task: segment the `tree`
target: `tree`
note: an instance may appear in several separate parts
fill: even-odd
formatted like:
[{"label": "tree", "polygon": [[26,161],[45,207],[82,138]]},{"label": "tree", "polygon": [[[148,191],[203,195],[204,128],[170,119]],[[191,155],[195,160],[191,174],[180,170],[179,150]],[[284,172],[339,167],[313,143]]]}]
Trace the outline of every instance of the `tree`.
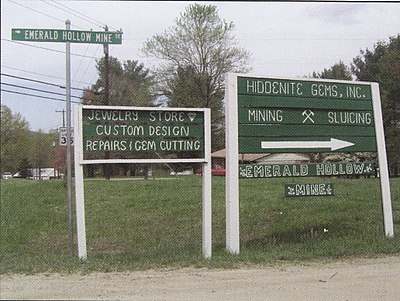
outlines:
[{"label": "tree", "polygon": [[32,176],[32,170],[31,172],[32,167],[27,158],[24,158],[20,163],[18,168],[18,172],[19,172],[21,178],[28,178]]},{"label": "tree", "polygon": [[[223,117],[224,75],[228,72],[246,72],[250,70],[247,66],[251,55],[244,49],[237,47],[233,34],[235,27],[232,22],[227,22],[219,17],[216,6],[210,5],[201,5],[196,3],[188,6],[176,21],[175,25],[169,28],[162,34],[156,35],[146,41],[142,50],[146,56],[158,58],[163,62],[156,71],[158,75],[160,94],[166,96],[168,106],[183,107],[202,107],[211,108],[214,141],[218,132],[223,132]],[[218,139],[222,144],[224,139]]]},{"label": "tree", "polygon": [[389,168],[392,174],[398,175],[400,171],[400,157],[399,153],[400,145],[400,58],[400,34],[395,37],[391,37],[388,43],[384,42],[379,42],[375,45],[373,50],[361,50],[359,55],[353,59],[352,70],[358,81],[374,81],[379,83],[381,96],[382,109]]},{"label": "tree", "polygon": [[[121,63],[117,58],[111,57],[108,59],[109,96],[106,100],[106,62],[105,58],[98,60],[96,66],[99,76],[98,80],[92,87],[85,90],[82,97],[82,102],[86,104],[108,105],[129,106],[136,106],[141,107],[154,106],[153,88],[154,84],[154,77],[150,75],[149,70],[144,68],[144,64],[140,64],[136,60],[128,60]],[[113,167],[118,165],[103,164],[103,173],[108,180],[113,172]],[[103,154],[90,155],[92,160],[100,157],[108,159],[111,157],[108,151]],[[94,176],[94,165],[87,165],[87,173]]]},{"label": "tree", "polygon": [[32,142],[31,157],[30,159],[32,166],[38,170],[39,180],[40,178],[41,169],[44,168],[54,167],[54,163],[55,151],[53,144],[57,137],[55,132],[45,133],[41,130],[36,132],[32,132],[32,136],[31,140]]},{"label": "tree", "polygon": [[327,79],[348,80],[352,80],[352,78],[351,69],[347,66],[341,61],[340,62],[335,64],[328,69],[324,69],[323,71],[319,73],[313,72],[312,78],[316,78]]},{"label": "tree", "polygon": [[31,144],[30,139],[29,123],[18,113],[13,114],[11,110],[6,106],[1,106],[1,149],[0,172],[2,173],[6,171],[11,172],[17,172],[19,164],[23,159],[28,157]]},{"label": "tree", "polygon": [[383,115],[385,130],[386,142],[389,164],[392,174],[396,175],[400,174],[400,105],[400,34],[395,38],[391,38],[384,56],[379,63],[379,71],[378,80],[381,84],[382,104]]},{"label": "tree", "polygon": [[[145,69],[143,64],[139,64],[138,61],[134,61],[128,60],[121,63],[117,58],[111,57],[109,59],[109,98],[107,103],[108,105],[137,106],[153,106],[152,86],[154,85],[154,78],[149,74],[149,70]],[[95,84],[90,88],[86,89],[82,97],[83,103],[90,104],[106,104],[105,93],[105,59],[101,58],[97,63],[96,67],[98,71],[99,77]]]},{"label": "tree", "polygon": [[377,77],[379,73],[379,63],[387,50],[387,44],[381,41],[376,44],[373,51],[366,49],[365,51],[361,50],[359,55],[353,59],[353,63],[351,65],[351,69],[357,80],[362,81],[377,81]]}]

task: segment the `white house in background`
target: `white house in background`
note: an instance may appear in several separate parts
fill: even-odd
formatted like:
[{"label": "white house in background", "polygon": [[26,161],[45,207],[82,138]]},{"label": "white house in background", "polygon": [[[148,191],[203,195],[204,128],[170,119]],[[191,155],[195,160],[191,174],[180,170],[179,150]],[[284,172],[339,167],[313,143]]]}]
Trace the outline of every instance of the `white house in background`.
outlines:
[{"label": "white house in background", "polygon": [[297,164],[310,163],[310,157],[302,153],[274,153],[272,154],[268,154],[258,159],[255,163],[262,164]]},{"label": "white house in background", "polygon": [[37,168],[33,168],[35,169],[30,169],[32,176],[28,178],[30,179],[39,180],[39,179],[44,180],[48,180],[58,178],[63,178],[64,176],[64,174],[60,173],[60,172],[53,168],[41,168],[40,171],[40,177],[39,174],[39,169]]},{"label": "white house in background", "polygon": [[[301,164],[310,162],[310,157],[305,154],[301,153],[266,153],[264,154],[239,154],[239,163],[254,164]],[[225,169],[225,162],[226,152],[224,148],[211,154],[212,160],[212,169]]]},{"label": "white house in background", "polygon": [[[266,154],[239,154],[239,163],[254,164],[297,164],[310,163],[310,157],[305,154],[299,153],[284,153],[272,154],[268,153]],[[215,169],[225,169],[225,159],[226,153],[224,148],[211,154],[212,168]]]}]

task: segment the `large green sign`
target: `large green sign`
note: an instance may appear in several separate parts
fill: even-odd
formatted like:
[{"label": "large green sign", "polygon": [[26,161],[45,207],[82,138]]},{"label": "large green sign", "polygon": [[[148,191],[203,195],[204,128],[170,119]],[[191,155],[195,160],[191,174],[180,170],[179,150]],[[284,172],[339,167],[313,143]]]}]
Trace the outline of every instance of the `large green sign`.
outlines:
[{"label": "large green sign", "polygon": [[[378,152],[379,175],[381,186],[385,232],[388,237],[393,236],[393,223],[390,190],[379,88],[378,83],[301,78],[303,79],[274,78],[243,74],[227,73],[225,87],[226,165],[226,240],[227,250],[233,254],[239,254],[239,178],[255,178],[356,175],[375,173],[373,165],[369,163],[289,164],[239,165],[240,158],[239,154],[258,153],[283,153],[300,152],[304,153],[329,152]],[[329,183],[299,184],[286,185],[286,196],[333,195],[333,185]]]},{"label": "large green sign", "polygon": [[243,77],[239,76],[237,82],[239,153],[308,152],[322,152],[341,151],[350,152],[367,151],[371,152],[376,151],[376,141],[371,86],[364,83],[360,84],[348,82],[309,80],[297,80]]},{"label": "large green sign", "polygon": [[137,158],[140,152],[148,157],[155,157],[184,152],[190,154],[192,158],[197,157],[201,158],[204,154],[204,112],[193,110],[180,111],[162,110],[134,110],[124,109],[90,108],[84,107],[82,113],[83,152],[86,156],[91,153],[108,152],[111,154],[118,154],[124,158]]},{"label": "large green sign", "polygon": [[105,31],[101,32],[87,31],[67,30],[59,29],[35,29],[17,28],[12,30],[12,40],[26,41],[41,42],[61,42],[82,43],[105,44],[122,44],[122,32],[111,32]]},{"label": "large green sign", "polygon": [[300,164],[239,164],[239,178],[267,178],[290,177],[309,177],[332,176],[340,176],[347,175],[345,176],[366,175],[375,175],[376,171],[374,163],[366,162],[357,162],[353,163],[349,162],[350,163],[322,163]]}]

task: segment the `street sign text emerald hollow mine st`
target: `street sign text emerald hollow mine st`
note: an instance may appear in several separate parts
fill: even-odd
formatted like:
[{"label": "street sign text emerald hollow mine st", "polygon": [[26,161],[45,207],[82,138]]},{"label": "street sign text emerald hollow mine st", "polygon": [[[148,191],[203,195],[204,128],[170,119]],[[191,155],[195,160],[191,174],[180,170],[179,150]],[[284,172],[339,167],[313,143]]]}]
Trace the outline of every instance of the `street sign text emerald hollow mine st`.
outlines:
[{"label": "street sign text emerald hollow mine st", "polygon": [[111,32],[105,31],[101,32],[89,31],[65,30],[61,29],[35,29],[17,28],[12,30],[12,40],[28,41],[37,42],[61,42],[80,43],[103,44],[122,44],[122,32]]}]

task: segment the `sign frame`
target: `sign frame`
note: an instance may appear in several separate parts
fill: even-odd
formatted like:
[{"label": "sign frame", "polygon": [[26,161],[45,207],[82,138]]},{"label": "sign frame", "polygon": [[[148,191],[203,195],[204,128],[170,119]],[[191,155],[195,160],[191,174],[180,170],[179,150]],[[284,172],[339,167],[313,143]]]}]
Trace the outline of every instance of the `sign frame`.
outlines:
[{"label": "sign frame", "polygon": [[390,186],[385,143],[379,87],[378,83],[370,82],[356,82],[340,80],[302,78],[288,78],[269,76],[262,76],[250,74],[227,73],[225,80],[225,119],[226,127],[225,131],[226,135],[226,197],[225,201],[226,207],[226,250],[232,254],[239,254],[240,250],[239,227],[239,163],[238,108],[238,78],[242,77],[260,79],[269,79],[326,83],[368,85],[371,89],[371,94],[374,116],[373,116],[378,157],[383,214],[383,219],[385,234],[388,237],[393,237],[394,233],[393,226],[393,219],[390,190]]},{"label": "sign frame", "polygon": [[[149,111],[162,111],[177,112],[175,111],[184,112],[204,112],[204,158],[196,158],[174,159],[169,158],[165,159],[160,158],[156,159],[134,159],[136,158],[128,159],[84,159],[82,151],[79,155],[80,155],[79,159],[82,164],[92,164],[115,163],[172,163],[204,163],[208,161],[212,162],[207,159],[206,146],[206,136],[207,131],[206,122],[206,116],[209,109],[193,108],[184,108],[144,107],[113,106],[96,105],[80,105],[79,120],[82,120],[83,113],[83,109],[92,109],[115,110],[126,110]],[[83,138],[83,126],[79,130],[79,138],[79,139]],[[78,136],[75,135],[75,139],[78,139]],[[211,139],[210,135],[207,136]]]},{"label": "sign frame", "polygon": [[[207,259],[211,258],[212,251],[211,218],[211,182],[212,178],[211,169],[211,111],[207,108],[181,108],[147,107],[109,106],[85,105],[78,105],[74,107],[74,129],[75,145],[74,149],[75,159],[75,191],[76,211],[77,229],[78,257],[81,259],[87,259],[85,215],[84,195],[83,166],[87,164],[136,163],[202,163],[202,249],[203,257]],[[169,111],[204,112],[204,154],[203,158],[171,159],[111,159],[89,160],[84,160],[83,155],[83,109],[131,110],[146,111]]]}]

